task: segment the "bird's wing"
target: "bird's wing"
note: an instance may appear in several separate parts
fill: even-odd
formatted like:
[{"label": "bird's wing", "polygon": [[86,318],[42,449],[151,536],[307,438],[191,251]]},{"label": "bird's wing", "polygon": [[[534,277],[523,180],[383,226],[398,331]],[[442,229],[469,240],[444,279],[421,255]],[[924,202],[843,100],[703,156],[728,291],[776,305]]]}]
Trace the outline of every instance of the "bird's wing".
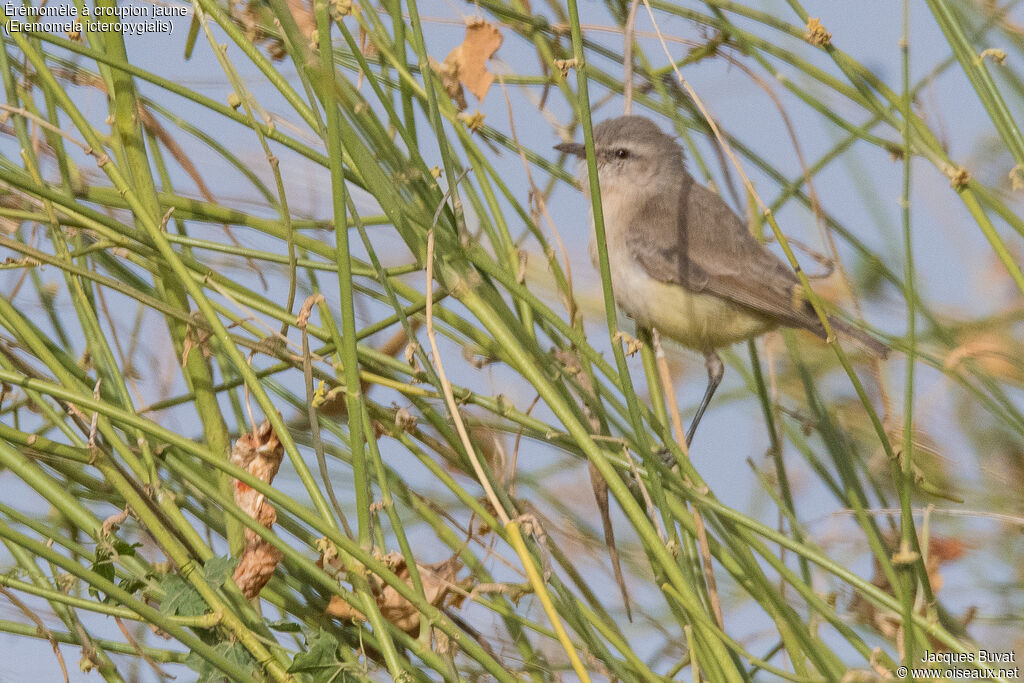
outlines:
[{"label": "bird's wing", "polygon": [[644,201],[637,216],[640,229],[630,230],[627,245],[633,257],[655,279],[680,285],[691,291],[709,293],[759,312],[787,325],[823,332],[819,320],[793,292],[799,281],[791,270],[753,238],[741,220],[720,197],[695,181],[689,180],[678,193],[677,207],[668,207],[653,201]]},{"label": "bird's wing", "polygon": [[639,196],[633,223],[626,232],[626,244],[631,257],[639,263],[651,277],[659,281],[681,285],[687,289],[696,292],[703,292],[708,284],[708,273],[693,259],[687,257],[687,231],[679,229],[675,224],[676,218],[684,213],[691,193],[691,187],[696,184],[691,182],[676,195],[674,204],[665,204],[650,197]]}]

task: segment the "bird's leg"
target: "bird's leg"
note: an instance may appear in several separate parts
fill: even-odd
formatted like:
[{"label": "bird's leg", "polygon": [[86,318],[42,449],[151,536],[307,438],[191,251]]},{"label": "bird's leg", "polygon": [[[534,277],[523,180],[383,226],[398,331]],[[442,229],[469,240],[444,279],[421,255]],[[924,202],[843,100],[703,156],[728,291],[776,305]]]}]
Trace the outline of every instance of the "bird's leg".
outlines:
[{"label": "bird's leg", "polygon": [[687,447],[689,447],[699,423],[714,394],[722,380],[724,373],[724,366],[722,361],[718,355],[713,349],[705,353],[705,362],[708,375],[708,385],[701,403],[687,432],[686,439]]}]

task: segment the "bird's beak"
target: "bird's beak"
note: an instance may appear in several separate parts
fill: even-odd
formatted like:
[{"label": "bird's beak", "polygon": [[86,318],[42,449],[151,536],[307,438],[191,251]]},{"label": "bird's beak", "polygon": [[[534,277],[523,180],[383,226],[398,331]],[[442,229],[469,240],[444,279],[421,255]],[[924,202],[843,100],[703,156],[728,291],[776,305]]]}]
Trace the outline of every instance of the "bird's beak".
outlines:
[{"label": "bird's beak", "polygon": [[568,142],[566,143],[561,143],[554,146],[554,149],[564,153],[576,156],[581,158],[585,157],[585,147],[583,144],[572,142]]}]

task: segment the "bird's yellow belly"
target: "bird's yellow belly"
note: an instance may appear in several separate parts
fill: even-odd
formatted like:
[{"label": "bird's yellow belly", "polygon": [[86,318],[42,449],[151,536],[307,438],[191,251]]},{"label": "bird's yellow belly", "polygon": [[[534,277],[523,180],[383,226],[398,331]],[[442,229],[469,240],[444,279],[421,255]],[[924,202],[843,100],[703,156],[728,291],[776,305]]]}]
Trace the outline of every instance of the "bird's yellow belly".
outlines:
[{"label": "bird's yellow belly", "polygon": [[613,268],[613,284],[618,305],[630,317],[643,327],[656,327],[661,334],[685,346],[702,351],[718,348],[758,336],[776,327],[776,323],[767,317],[711,294],[693,293],[680,286],[654,280],[637,266],[621,264],[626,268]]}]

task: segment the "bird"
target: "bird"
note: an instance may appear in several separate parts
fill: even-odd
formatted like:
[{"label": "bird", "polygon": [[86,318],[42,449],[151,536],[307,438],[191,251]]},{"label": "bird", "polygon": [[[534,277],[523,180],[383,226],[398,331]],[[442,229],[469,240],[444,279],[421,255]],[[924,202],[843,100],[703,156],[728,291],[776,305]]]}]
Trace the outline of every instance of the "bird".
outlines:
[{"label": "bird", "polygon": [[[724,374],[724,365],[716,350],[756,337],[781,326],[807,330],[826,339],[825,327],[804,295],[795,272],[757,240],[723,198],[694,179],[686,167],[684,149],[648,117],[632,115],[605,120],[594,127],[593,135],[611,278],[617,306],[635,322],[704,355],[708,379],[707,389],[685,437],[688,446]],[[833,329],[857,342],[873,354],[885,359],[890,349],[886,344],[839,320],[828,317]],[[565,141],[554,148],[585,161],[585,145]],[[598,268],[596,237],[591,220],[590,257]],[[584,163],[580,182],[587,197],[590,193]]]}]

